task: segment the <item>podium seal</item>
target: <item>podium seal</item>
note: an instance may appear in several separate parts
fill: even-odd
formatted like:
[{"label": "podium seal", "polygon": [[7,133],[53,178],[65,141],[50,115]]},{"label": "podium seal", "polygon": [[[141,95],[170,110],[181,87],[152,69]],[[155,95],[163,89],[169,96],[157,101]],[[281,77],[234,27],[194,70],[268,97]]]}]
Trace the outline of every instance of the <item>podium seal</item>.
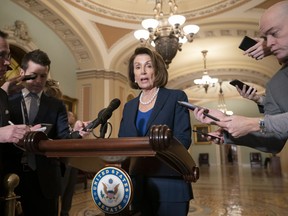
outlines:
[{"label": "podium seal", "polygon": [[132,185],[130,177],[123,169],[116,167],[110,166],[102,169],[95,175],[92,181],[91,188],[91,192],[93,200],[97,207],[103,212],[109,214],[116,214],[124,210],[127,205],[131,202],[132,198]]}]

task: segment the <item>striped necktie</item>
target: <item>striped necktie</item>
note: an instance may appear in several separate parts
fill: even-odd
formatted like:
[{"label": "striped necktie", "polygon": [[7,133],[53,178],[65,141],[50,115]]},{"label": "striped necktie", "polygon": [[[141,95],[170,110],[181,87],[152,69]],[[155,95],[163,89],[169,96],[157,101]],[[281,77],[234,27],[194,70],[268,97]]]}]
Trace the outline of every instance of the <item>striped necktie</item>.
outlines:
[{"label": "striped necktie", "polygon": [[29,113],[29,124],[32,125],[33,125],[34,120],[38,112],[38,95],[34,93],[31,93],[31,91],[28,95],[31,99]]},{"label": "striped necktie", "polygon": [[[38,98],[39,98],[37,94],[29,92],[28,97],[30,97],[31,101],[30,101],[29,118],[29,124],[32,125],[33,125],[34,120],[38,112]],[[36,170],[36,161],[34,153],[26,152],[27,157],[27,161],[28,165],[32,170]]]}]

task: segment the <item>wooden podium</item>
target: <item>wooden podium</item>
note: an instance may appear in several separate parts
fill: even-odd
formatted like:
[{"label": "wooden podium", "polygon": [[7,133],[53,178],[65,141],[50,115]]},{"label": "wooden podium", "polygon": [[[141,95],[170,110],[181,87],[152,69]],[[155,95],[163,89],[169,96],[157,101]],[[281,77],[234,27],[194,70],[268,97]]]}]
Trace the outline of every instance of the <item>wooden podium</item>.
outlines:
[{"label": "wooden podium", "polygon": [[[29,132],[25,138],[23,146],[27,151],[44,155],[47,157],[68,158],[70,165],[86,171],[94,171],[96,172],[108,166],[121,167],[121,163],[127,158],[132,157],[156,157],[165,162],[180,174],[182,175],[184,180],[188,182],[196,182],[199,177],[199,170],[191,156],[184,146],[175,139],[172,135],[172,131],[165,125],[158,125],[150,127],[150,137],[135,137],[100,139],[73,139],[51,140],[48,139],[45,133],[41,132]],[[115,215],[113,212],[111,215]],[[103,211],[108,215],[107,212]]]}]

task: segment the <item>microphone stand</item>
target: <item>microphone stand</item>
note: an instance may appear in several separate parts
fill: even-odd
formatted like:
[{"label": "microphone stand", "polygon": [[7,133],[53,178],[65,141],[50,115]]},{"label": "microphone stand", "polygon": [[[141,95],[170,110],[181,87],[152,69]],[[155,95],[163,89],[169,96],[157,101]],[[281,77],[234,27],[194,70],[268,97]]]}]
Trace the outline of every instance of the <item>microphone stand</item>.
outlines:
[{"label": "microphone stand", "polygon": [[105,138],[105,135],[107,132],[108,123],[106,122],[103,124],[101,124],[100,131],[100,137],[98,138]]}]

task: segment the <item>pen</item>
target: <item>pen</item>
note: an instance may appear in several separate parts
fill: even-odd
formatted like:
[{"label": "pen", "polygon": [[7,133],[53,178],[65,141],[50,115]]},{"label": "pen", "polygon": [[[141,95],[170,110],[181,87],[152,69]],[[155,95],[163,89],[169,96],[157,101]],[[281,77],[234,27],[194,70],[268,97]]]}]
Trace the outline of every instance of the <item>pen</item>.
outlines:
[{"label": "pen", "polygon": [[13,125],[15,124],[10,121],[7,122],[11,125]]}]

